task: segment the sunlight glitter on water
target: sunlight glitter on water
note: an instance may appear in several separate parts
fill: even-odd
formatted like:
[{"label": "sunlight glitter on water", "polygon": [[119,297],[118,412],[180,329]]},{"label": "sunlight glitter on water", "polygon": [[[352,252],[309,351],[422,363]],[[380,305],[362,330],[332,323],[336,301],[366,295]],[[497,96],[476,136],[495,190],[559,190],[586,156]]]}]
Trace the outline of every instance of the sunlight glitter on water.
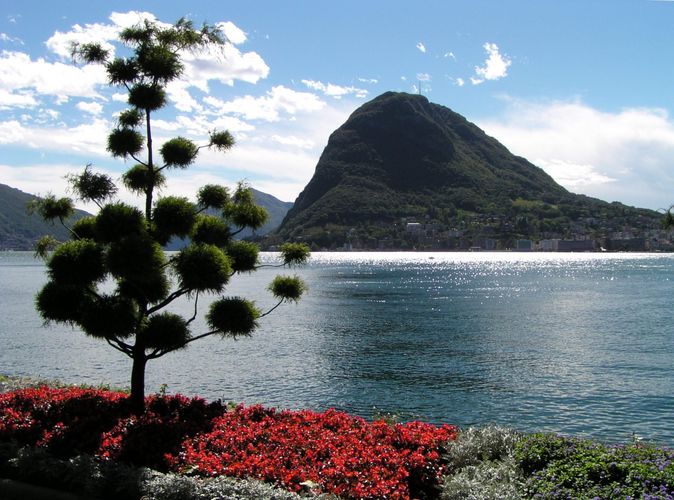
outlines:
[{"label": "sunlight glitter on water", "polygon": [[[211,339],[148,365],[148,381],[151,391],[166,383],[170,391],[295,408],[306,407],[317,409],[336,407],[370,417],[373,408],[463,425],[497,423],[533,430],[580,433],[610,440],[625,440],[632,431],[666,444],[674,445],[674,364],[674,309],[671,305],[674,256],[667,254],[568,254],[500,252],[499,253],[314,253],[308,266],[281,272],[300,275],[310,287],[307,296],[297,305],[284,305],[264,320],[254,336],[236,341]],[[0,364],[7,373],[57,377],[74,382],[128,384],[129,361],[105,345],[65,326],[44,329],[33,309],[33,296],[45,280],[44,268],[29,257],[0,255],[0,303],[11,312],[0,327]],[[227,293],[253,298],[262,310],[275,303],[265,289],[277,270],[265,269],[233,279]],[[194,304],[184,301],[175,304],[174,312],[191,315]],[[194,334],[207,326],[201,317],[194,322]],[[274,257],[270,254],[261,254],[265,263]],[[202,312],[209,305],[203,297]]]}]

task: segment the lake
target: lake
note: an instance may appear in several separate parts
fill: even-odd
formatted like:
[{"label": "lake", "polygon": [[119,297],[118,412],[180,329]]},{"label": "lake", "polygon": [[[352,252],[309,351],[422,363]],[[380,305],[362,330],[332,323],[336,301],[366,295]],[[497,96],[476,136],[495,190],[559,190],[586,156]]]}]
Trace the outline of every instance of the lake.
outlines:
[{"label": "lake", "polygon": [[[261,320],[261,327],[252,337],[235,340],[210,338],[148,364],[148,391],[156,391],[165,383],[169,391],[237,402],[260,403],[287,408],[342,409],[368,418],[379,412],[397,413],[403,419],[418,419],[469,426],[496,423],[527,431],[542,430],[593,437],[612,442],[629,440],[632,434],[666,445],[674,446],[674,256],[670,254],[574,254],[514,253],[314,253],[309,265],[289,271],[268,268],[234,278],[227,293],[252,298],[263,311],[275,304],[265,287],[278,272],[301,275],[310,291],[298,305],[286,304]],[[34,295],[46,281],[45,266],[29,253],[0,251],[0,305],[3,319],[0,329],[0,373],[56,378],[67,382],[129,386],[131,361],[105,344],[63,325],[44,326],[34,310]],[[184,300],[173,308],[191,317],[193,305]],[[206,331],[204,320],[194,322],[193,334]],[[271,262],[275,255],[264,253],[261,260]],[[201,310],[206,311],[207,301],[201,300]]]}]

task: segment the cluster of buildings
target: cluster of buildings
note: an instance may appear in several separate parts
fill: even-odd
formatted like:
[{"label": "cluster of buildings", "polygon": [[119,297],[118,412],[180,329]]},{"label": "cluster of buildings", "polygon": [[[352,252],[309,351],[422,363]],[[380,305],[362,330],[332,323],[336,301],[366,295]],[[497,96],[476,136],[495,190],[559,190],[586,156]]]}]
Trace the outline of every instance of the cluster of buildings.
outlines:
[{"label": "cluster of buildings", "polygon": [[395,228],[391,235],[376,239],[360,237],[355,229],[348,231],[343,250],[398,250],[402,249],[415,250],[499,251],[503,250],[527,252],[531,251],[550,252],[593,252],[597,251],[622,252],[667,252],[674,251],[674,231],[656,228],[640,229],[632,227],[622,227],[612,231],[607,227],[589,232],[587,224],[573,223],[566,234],[546,233],[535,239],[519,238],[499,230],[492,225],[477,225],[467,228],[448,227],[436,222],[417,222],[403,219]]}]

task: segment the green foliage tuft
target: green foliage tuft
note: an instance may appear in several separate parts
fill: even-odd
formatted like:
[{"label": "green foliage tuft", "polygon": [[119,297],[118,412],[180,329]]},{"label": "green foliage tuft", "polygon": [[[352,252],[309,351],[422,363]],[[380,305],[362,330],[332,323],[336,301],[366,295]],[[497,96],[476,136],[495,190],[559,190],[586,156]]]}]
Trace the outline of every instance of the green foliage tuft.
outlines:
[{"label": "green foliage tuft", "polygon": [[251,334],[257,326],[257,320],[260,316],[260,312],[255,306],[253,302],[241,298],[236,297],[232,298],[224,298],[212,303],[207,318],[207,322],[212,329],[218,331],[224,336],[231,336],[235,338],[238,336],[246,336]]},{"label": "green foliage tuft", "polygon": [[100,43],[72,43],[70,47],[71,55],[75,60],[80,60],[86,63],[102,63],[106,61],[109,55],[109,51],[103,48]]},{"label": "green foliage tuft", "polygon": [[106,69],[108,74],[109,82],[114,85],[122,85],[134,81],[139,75],[139,69],[134,59],[116,58],[107,64]]},{"label": "green foliage tuft", "polygon": [[268,218],[268,213],[263,207],[250,203],[235,203],[227,206],[223,212],[228,219],[231,220],[234,225],[241,228],[246,227],[257,229],[264,225]]},{"label": "green foliage tuft", "polygon": [[129,91],[128,103],[133,106],[146,111],[155,111],[162,108],[166,103],[166,92],[161,86],[154,84],[138,83],[133,85]]},{"label": "green foliage tuft", "polygon": [[134,332],[138,319],[138,308],[134,301],[126,297],[115,295],[104,295],[99,298],[86,302],[78,322],[86,334],[92,337],[107,339],[128,337]]},{"label": "green foliage tuft", "polygon": [[310,250],[307,245],[300,243],[284,243],[279,248],[284,264],[289,266],[306,264],[310,256]]},{"label": "green foliage tuft", "polygon": [[119,202],[106,205],[99,212],[96,218],[96,230],[97,240],[106,243],[115,242],[127,236],[142,234],[146,232],[146,224],[143,214],[136,208]]},{"label": "green foliage tuft", "polygon": [[233,194],[232,199],[235,204],[243,204],[245,205],[250,204],[254,204],[254,198],[252,190],[247,183],[242,181],[237,184],[237,188]]},{"label": "green foliage tuft", "polygon": [[76,234],[78,239],[85,239],[96,240],[96,216],[88,216],[82,218],[78,220],[73,224],[72,231]]},{"label": "green foliage tuft", "polygon": [[142,334],[146,347],[152,349],[159,349],[167,351],[175,350],[185,347],[186,341],[190,338],[190,334],[187,322],[180,316],[172,313],[164,312],[150,317],[142,330]]},{"label": "green foliage tuft", "polygon": [[87,202],[94,202],[100,206],[105,200],[113,197],[117,191],[117,187],[109,175],[94,173],[91,169],[91,165],[87,165],[82,173],[78,174],[71,174],[66,176],[72,188],[80,200]]},{"label": "green foliage tuft", "polygon": [[29,203],[27,208],[30,214],[37,212],[44,220],[53,222],[56,218],[62,221],[70,217],[74,212],[73,202],[68,198],[63,198],[57,199],[53,194],[49,194],[43,198],[34,200]]},{"label": "green foliage tuft", "polygon": [[122,181],[126,188],[137,194],[144,194],[151,188],[162,187],[166,181],[165,176],[160,172],[150,170],[145,164],[136,164],[128,170],[122,176]]},{"label": "green foliage tuft", "polygon": [[135,108],[131,108],[123,111],[119,114],[118,118],[118,122],[121,128],[134,128],[140,125],[143,120],[143,116],[139,110]]},{"label": "green foliage tuft", "polygon": [[218,132],[212,132],[210,135],[210,141],[209,146],[215,148],[220,151],[226,151],[230,149],[235,145],[235,141],[232,135],[227,131],[220,131]]},{"label": "green foliage tuft", "polygon": [[146,234],[140,235],[130,235],[110,244],[110,246],[107,257],[107,262],[110,272],[117,277],[128,280],[137,280],[142,277],[145,273],[155,273],[160,272],[165,263],[165,257],[160,245]]},{"label": "green foliage tuft", "polygon": [[227,247],[227,253],[232,261],[232,267],[235,272],[246,272],[255,270],[258,264],[258,260],[259,248],[257,244],[242,240],[237,241],[232,241]]},{"label": "green foliage tuft", "polygon": [[153,221],[158,232],[163,235],[184,237],[190,234],[194,225],[196,218],[196,211],[194,205],[185,197],[167,196],[157,201],[153,214]]},{"label": "green foliage tuft", "polygon": [[664,216],[661,221],[661,227],[664,229],[670,229],[674,227],[674,207],[670,207],[665,213]]},{"label": "green foliage tuft", "polygon": [[268,287],[268,288],[276,298],[283,300],[297,302],[307,289],[306,284],[297,276],[292,277],[290,276],[276,276]]},{"label": "green foliage tuft", "polygon": [[198,204],[204,208],[208,208],[223,209],[229,202],[229,193],[227,187],[212,184],[203,186],[198,192],[197,196]]},{"label": "green foliage tuft", "polygon": [[193,291],[220,292],[228,282],[232,272],[230,261],[226,254],[215,245],[192,244],[179,252],[174,263],[180,282],[180,287]]},{"label": "green foliage tuft", "polygon": [[154,304],[159,302],[166,298],[169,292],[169,283],[164,272],[159,269],[149,269],[140,274],[126,278],[120,278],[117,291],[121,296],[125,296],[135,300],[140,303]]},{"label": "green foliage tuft", "polygon": [[63,243],[55,250],[47,265],[50,278],[57,283],[85,286],[90,285],[103,280],[107,272],[104,259],[104,253],[100,246],[91,240],[74,240]]},{"label": "green foliage tuft", "polygon": [[137,64],[147,73],[152,74],[154,79],[165,84],[181,75],[184,68],[177,53],[171,50],[164,44],[158,45],[146,44],[141,46],[137,52]]},{"label": "green foliage tuft", "polygon": [[171,167],[185,168],[193,163],[198,153],[198,148],[194,142],[184,137],[176,137],[165,142],[161,147],[160,152],[166,166]]},{"label": "green foliage tuft", "polygon": [[44,260],[48,258],[50,252],[57,248],[60,242],[50,235],[46,235],[41,237],[35,244],[35,256]]},{"label": "green foliage tuft", "polygon": [[87,300],[87,291],[85,287],[49,281],[40,291],[37,295],[35,300],[36,308],[43,319],[47,322],[54,321],[69,324],[73,324],[79,320],[82,306]]},{"label": "green foliage tuft", "polygon": [[120,157],[124,158],[135,155],[143,149],[144,141],[143,135],[132,129],[126,128],[120,128],[112,131],[108,137],[108,141],[107,150],[115,157]]},{"label": "green foliage tuft", "polygon": [[200,215],[197,218],[192,231],[192,240],[196,243],[201,243],[214,245],[219,247],[223,247],[227,245],[231,239],[231,234],[228,226],[221,218],[208,215]]}]

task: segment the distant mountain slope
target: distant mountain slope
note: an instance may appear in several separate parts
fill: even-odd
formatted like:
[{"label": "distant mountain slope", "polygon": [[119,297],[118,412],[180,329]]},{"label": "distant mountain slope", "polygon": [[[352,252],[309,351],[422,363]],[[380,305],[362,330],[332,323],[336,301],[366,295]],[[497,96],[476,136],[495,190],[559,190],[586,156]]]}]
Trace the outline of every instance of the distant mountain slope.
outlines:
[{"label": "distant mountain slope", "polygon": [[[43,221],[39,215],[29,215],[27,211],[28,203],[38,197],[0,183],[0,250],[32,250],[35,242],[44,235],[51,235],[62,242],[70,238],[68,232],[61,224],[51,224]],[[79,218],[89,214],[77,210],[75,217]]]},{"label": "distant mountain slope", "polygon": [[[293,207],[293,203],[282,201],[275,197],[267,193],[251,188],[252,190],[255,203],[265,208],[269,215],[268,222],[255,232],[255,234],[262,236],[278,228],[289,210]],[[238,237],[246,237],[254,235],[251,230],[246,230],[239,233]]]},{"label": "distant mountain slope", "polygon": [[405,239],[401,220],[433,223],[472,239],[489,236],[503,242],[504,247],[521,238],[566,237],[616,228],[626,224],[657,227],[657,212],[602,201],[570,193],[542,170],[523,158],[513,155],[500,143],[460,115],[443,106],[430,103],[425,96],[388,92],[359,107],[330,137],[316,167],[314,175],[288,213],[276,234],[276,240],[298,239],[328,247],[356,240],[365,248],[381,245],[381,240],[400,241]]},{"label": "distant mountain slope", "polygon": [[[269,215],[268,222],[260,228],[254,232],[250,229],[246,228],[235,236],[235,239],[242,239],[257,236],[264,236],[278,228],[289,209],[293,206],[293,202],[285,202],[267,193],[251,188],[255,203],[265,208]],[[173,238],[165,248],[168,250],[177,250],[183,248],[187,243],[188,239]],[[214,215],[218,215],[218,211],[207,211]]]},{"label": "distant mountain slope", "polygon": [[[59,224],[52,224],[44,222],[38,215],[29,215],[27,211],[28,203],[38,197],[0,183],[0,250],[32,250],[35,243],[39,238],[45,235],[52,235],[60,241],[65,241],[70,237],[66,229]],[[293,204],[289,202],[284,202],[266,193],[253,189],[255,202],[266,208],[269,214],[269,221],[255,233],[258,235],[264,235],[278,227],[289,209]],[[238,234],[238,239],[252,235],[252,231],[247,230]],[[88,215],[86,212],[78,210],[75,215],[75,219]]]}]

